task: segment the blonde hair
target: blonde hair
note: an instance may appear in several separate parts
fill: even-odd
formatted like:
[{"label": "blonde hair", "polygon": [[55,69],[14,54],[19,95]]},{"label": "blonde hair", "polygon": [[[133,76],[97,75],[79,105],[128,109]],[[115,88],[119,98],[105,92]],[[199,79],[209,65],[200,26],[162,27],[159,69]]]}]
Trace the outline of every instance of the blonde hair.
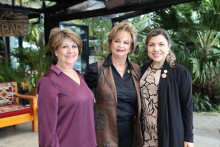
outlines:
[{"label": "blonde hair", "polygon": [[122,22],[114,26],[110,33],[108,35],[108,41],[107,39],[108,47],[109,51],[111,52],[110,46],[111,46],[112,41],[116,35],[117,35],[118,31],[127,31],[131,36],[131,50],[129,54],[129,55],[133,53],[135,49],[136,39],[137,33],[135,27],[130,23],[126,22]]},{"label": "blonde hair", "polygon": [[78,35],[70,29],[65,29],[61,30],[61,29],[57,27],[55,28],[50,31],[49,42],[48,42],[52,55],[55,55],[55,50],[59,49],[58,48],[66,38],[72,39],[77,44],[79,52],[79,56],[82,52],[82,40],[79,35]]},{"label": "blonde hair", "polygon": [[[151,38],[159,35],[163,35],[166,39],[168,43],[168,46],[171,42],[171,40],[168,34],[165,30],[161,28],[156,28],[158,29],[153,29],[153,30],[149,32],[146,38],[145,43],[146,47],[148,45],[149,41]],[[175,62],[176,58],[175,55],[171,50],[172,49],[170,49],[166,58],[166,61],[172,69],[173,68],[175,67]]]}]

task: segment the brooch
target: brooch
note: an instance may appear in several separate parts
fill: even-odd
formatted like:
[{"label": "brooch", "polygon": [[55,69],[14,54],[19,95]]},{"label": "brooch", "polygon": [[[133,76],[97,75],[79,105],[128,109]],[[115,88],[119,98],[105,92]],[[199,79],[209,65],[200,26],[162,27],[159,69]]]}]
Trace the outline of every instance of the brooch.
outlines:
[{"label": "brooch", "polygon": [[162,78],[166,78],[167,76],[168,71],[166,70],[164,70],[162,76]]}]

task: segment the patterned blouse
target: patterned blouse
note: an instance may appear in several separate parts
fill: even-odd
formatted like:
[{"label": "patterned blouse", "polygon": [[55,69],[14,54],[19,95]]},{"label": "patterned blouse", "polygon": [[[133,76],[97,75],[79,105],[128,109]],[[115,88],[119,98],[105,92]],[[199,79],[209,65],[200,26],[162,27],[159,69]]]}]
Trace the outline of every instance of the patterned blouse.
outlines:
[{"label": "patterned blouse", "polygon": [[158,103],[158,96],[159,82],[161,73],[161,69],[157,69],[153,68],[150,66],[143,75],[140,81],[141,96],[143,112],[143,119],[144,139],[144,146],[142,147],[158,147],[158,138],[157,131]]}]

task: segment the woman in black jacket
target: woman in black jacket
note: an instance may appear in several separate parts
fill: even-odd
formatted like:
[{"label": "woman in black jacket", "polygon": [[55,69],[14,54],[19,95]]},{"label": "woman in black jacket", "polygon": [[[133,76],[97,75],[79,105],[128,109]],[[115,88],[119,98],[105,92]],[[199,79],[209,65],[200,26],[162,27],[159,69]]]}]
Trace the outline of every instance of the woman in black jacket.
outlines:
[{"label": "woman in black jacket", "polygon": [[165,147],[193,147],[193,116],[192,93],[192,82],[190,72],[184,67],[174,62],[175,60],[175,56],[170,49],[171,43],[168,33],[163,29],[159,28],[151,31],[148,35],[146,39],[146,47],[148,51],[148,55],[152,60],[151,62],[144,65],[141,70],[142,76],[141,74],[140,84],[142,104],[143,113],[142,114],[142,121],[144,141],[144,147],[150,147],[154,146]]}]

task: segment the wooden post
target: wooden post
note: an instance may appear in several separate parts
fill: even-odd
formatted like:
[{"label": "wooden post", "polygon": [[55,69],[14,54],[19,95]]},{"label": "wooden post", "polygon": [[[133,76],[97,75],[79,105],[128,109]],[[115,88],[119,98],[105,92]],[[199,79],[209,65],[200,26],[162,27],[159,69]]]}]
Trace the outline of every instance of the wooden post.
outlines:
[{"label": "wooden post", "polygon": [[22,0],[20,0],[20,4],[21,8],[23,5],[22,4]]}]

